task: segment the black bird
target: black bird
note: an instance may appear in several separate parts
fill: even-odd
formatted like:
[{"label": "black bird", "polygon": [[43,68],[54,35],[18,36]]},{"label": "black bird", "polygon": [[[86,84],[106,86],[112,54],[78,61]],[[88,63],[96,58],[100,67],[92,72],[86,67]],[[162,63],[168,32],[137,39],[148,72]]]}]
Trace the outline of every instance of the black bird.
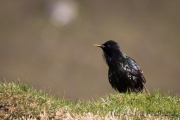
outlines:
[{"label": "black bird", "polygon": [[129,57],[121,50],[119,44],[112,40],[109,40],[103,44],[94,44],[94,46],[102,48],[103,52],[103,56],[106,62],[109,67],[108,76],[109,81],[112,87],[117,90],[121,93],[130,92],[137,92],[135,93],[142,91],[144,87],[146,91],[146,89],[144,85],[146,82],[146,81],[143,75],[143,72],[133,59]]}]

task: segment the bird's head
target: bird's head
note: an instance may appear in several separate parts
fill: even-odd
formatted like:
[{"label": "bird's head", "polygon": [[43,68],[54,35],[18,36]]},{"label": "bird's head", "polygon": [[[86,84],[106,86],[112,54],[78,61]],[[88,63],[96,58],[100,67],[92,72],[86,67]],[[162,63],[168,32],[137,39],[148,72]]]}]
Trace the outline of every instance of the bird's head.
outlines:
[{"label": "bird's head", "polygon": [[116,43],[116,42],[112,40],[109,40],[103,44],[94,44],[94,46],[102,48],[102,50],[105,52],[103,53],[110,54],[116,52],[120,50],[118,43]]},{"label": "bird's head", "polygon": [[112,40],[109,40],[103,44],[94,44],[94,46],[102,48],[102,49],[104,53],[103,55],[105,60],[106,60],[106,62],[109,66],[112,65],[116,64],[122,57],[122,53],[118,44],[117,42],[116,44],[116,42]]}]

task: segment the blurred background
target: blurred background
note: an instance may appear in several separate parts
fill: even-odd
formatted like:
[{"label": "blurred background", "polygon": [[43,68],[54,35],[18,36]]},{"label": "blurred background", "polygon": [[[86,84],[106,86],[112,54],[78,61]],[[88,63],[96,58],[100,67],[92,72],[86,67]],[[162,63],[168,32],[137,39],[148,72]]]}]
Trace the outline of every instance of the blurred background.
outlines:
[{"label": "blurred background", "polygon": [[6,0],[0,1],[0,57],[0,73],[1,81],[18,81],[18,77],[22,83],[26,83],[37,89],[41,89],[58,97],[64,96],[68,99],[91,99],[95,97],[102,97],[108,93],[112,93],[116,92],[111,87],[108,81],[108,68],[102,57],[102,50],[93,46],[94,43],[103,43],[108,40],[112,39],[118,42],[125,53],[129,56],[133,58],[144,71],[144,75],[147,81],[146,86],[151,92],[155,89],[165,92],[171,91],[172,94],[177,94],[180,90],[180,31],[180,1],[176,0],[112,0],[52,0],[18,0],[14,1]]}]

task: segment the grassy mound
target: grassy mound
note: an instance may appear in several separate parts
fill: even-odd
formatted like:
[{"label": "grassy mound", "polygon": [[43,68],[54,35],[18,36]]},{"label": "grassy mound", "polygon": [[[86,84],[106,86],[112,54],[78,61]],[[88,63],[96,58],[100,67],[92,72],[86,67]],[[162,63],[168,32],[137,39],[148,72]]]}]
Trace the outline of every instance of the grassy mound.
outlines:
[{"label": "grassy mound", "polygon": [[77,101],[67,100],[63,98],[59,99],[52,96],[48,95],[41,91],[38,91],[27,85],[20,82],[15,83],[11,82],[10,83],[6,82],[0,82],[0,119],[21,119],[19,118],[25,119],[29,118],[30,119],[66,119],[70,120],[77,119],[175,119],[180,118],[180,100],[179,96],[170,96],[169,94],[165,94],[155,91],[149,95],[144,93],[134,94],[136,93],[126,94],[120,94],[118,93],[114,94],[110,94],[102,98],[99,98],[92,101],[85,101],[81,100]]}]

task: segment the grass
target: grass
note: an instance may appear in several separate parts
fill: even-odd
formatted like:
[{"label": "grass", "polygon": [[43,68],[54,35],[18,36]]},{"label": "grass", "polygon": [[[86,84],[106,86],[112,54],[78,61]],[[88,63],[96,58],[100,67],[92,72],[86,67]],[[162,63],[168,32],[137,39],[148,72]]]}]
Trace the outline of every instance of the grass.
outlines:
[{"label": "grass", "polygon": [[15,83],[13,82],[0,82],[0,119],[30,118],[33,119],[61,119],[65,118],[72,119],[106,119],[104,118],[111,119],[180,119],[180,100],[179,96],[172,96],[169,94],[160,93],[159,91],[155,91],[149,95],[144,93],[134,94],[136,93],[126,94],[120,94],[118,93],[114,94],[110,94],[102,98],[98,98],[94,100],[90,101],[78,100],[77,101],[67,100],[63,98],[59,99],[52,96],[48,95],[41,91],[38,91],[27,85],[20,82]]}]

